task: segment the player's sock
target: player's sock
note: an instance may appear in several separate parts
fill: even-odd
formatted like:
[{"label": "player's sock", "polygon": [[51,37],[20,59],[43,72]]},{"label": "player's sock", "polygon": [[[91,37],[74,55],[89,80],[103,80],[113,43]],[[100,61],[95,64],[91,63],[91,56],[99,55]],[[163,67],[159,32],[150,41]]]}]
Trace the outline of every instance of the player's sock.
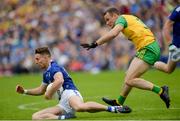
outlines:
[{"label": "player's sock", "polygon": [[160,95],[162,92],[163,91],[161,87],[154,85],[152,91]]},{"label": "player's sock", "polygon": [[62,120],[66,119],[75,118],[76,117],[75,114],[67,113],[68,114],[59,115],[58,120]]},{"label": "player's sock", "polygon": [[121,105],[123,105],[126,98],[126,97],[120,95],[118,98],[118,103]]},{"label": "player's sock", "polygon": [[110,112],[115,112],[115,107],[113,106],[108,106],[107,111]]}]

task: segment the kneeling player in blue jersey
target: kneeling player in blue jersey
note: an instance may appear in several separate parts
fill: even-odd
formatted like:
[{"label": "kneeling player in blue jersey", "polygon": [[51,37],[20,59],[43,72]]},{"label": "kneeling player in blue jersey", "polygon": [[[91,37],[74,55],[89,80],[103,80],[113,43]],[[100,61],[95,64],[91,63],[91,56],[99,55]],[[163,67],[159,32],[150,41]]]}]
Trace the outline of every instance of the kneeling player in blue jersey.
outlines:
[{"label": "kneeling player in blue jersey", "polygon": [[[64,90],[60,98],[59,104],[53,107],[48,108],[41,110],[37,112],[32,115],[32,119],[65,119],[74,118],[75,116],[75,112],[95,112],[106,111],[116,113],[127,113],[131,112],[131,109],[127,106],[107,106],[94,102],[83,102],[83,99],[80,93],[74,84],[71,78],[63,67],[59,66],[56,62],[52,60],[50,52],[48,48],[46,47],[40,47],[42,48],[37,48],[35,51],[35,62],[41,69],[45,70],[43,74],[43,79],[42,83],[39,87],[31,89],[24,89],[22,86],[18,85],[16,87],[16,91],[21,94],[34,95],[41,95],[45,94],[45,99],[52,99],[53,94],[58,91],[62,86]],[[52,83],[52,88],[47,91],[46,90],[47,86],[51,83]]]}]

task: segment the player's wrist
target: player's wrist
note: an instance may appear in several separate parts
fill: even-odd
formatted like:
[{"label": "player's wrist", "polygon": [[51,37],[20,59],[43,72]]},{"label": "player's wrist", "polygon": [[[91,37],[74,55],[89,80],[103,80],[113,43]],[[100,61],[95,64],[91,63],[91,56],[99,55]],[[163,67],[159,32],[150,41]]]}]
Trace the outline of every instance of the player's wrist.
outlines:
[{"label": "player's wrist", "polygon": [[23,93],[24,94],[28,94],[28,90],[25,89]]},{"label": "player's wrist", "polygon": [[94,42],[91,44],[91,48],[95,48],[99,45],[98,44],[97,42]]},{"label": "player's wrist", "polygon": [[98,46],[98,44],[99,43],[95,42],[95,45]]}]

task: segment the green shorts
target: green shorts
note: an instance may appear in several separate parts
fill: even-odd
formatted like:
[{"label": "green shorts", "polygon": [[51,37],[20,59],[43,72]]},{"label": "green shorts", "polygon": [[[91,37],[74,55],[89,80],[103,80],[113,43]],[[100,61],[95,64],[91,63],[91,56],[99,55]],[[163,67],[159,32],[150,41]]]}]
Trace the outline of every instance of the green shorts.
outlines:
[{"label": "green shorts", "polygon": [[157,41],[154,41],[154,42],[148,45],[141,49],[136,53],[136,57],[137,57],[141,59],[147,63],[151,65],[155,65],[154,64],[158,59],[159,61],[160,55],[160,49],[159,45]]}]

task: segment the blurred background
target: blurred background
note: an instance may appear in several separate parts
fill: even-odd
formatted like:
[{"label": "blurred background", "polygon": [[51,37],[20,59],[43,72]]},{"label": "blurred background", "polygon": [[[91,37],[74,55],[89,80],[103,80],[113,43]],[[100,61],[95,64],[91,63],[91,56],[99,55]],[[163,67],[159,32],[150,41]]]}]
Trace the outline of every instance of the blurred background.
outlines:
[{"label": "blurred background", "polygon": [[19,73],[26,73],[39,72],[39,69],[35,65],[33,61],[34,49],[38,47],[47,46],[50,48],[54,59],[61,65],[71,71],[90,71],[94,73],[100,72],[102,70],[115,70],[126,69],[130,60],[135,55],[134,47],[131,42],[126,39],[123,35],[119,35],[115,40],[107,44],[105,44],[93,50],[88,51],[80,47],[80,43],[90,42],[94,41],[109,30],[104,23],[102,13],[106,7],[115,6],[123,14],[132,14],[138,16],[152,31],[155,35],[161,47],[161,61],[167,61],[168,55],[167,43],[163,41],[162,32],[162,28],[166,19],[175,6],[178,4],[179,0],[1,0],[0,9],[0,76],[6,75],[7,76]]}]

